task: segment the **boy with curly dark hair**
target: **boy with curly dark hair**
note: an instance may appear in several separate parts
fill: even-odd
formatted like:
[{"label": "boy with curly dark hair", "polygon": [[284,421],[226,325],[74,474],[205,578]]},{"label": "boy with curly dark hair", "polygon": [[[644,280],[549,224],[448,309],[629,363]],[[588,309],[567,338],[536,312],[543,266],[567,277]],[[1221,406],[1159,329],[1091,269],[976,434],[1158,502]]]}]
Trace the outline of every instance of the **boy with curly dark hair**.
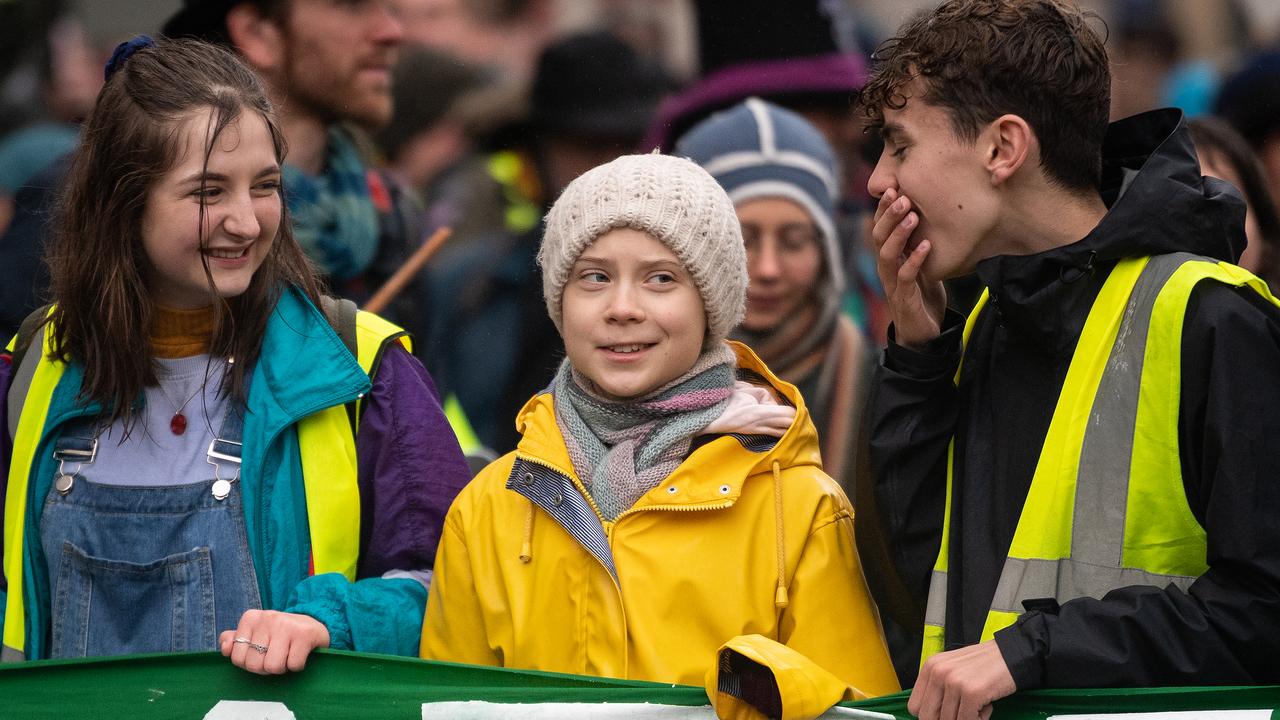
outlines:
[{"label": "boy with curly dark hair", "polygon": [[[1244,205],[1233,187],[1201,175],[1181,112],[1160,109],[1108,125],[1110,75],[1102,39],[1086,14],[1066,0],[951,0],[911,22],[877,52],[879,63],[861,101],[886,145],[868,187],[879,200],[873,235],[894,323],[873,394],[871,460],[902,576],[927,603],[920,674],[908,708],[922,718],[986,717],[992,702],[1017,690],[1045,687],[1248,684],[1280,681],[1273,655],[1280,638],[1280,501],[1280,458],[1270,417],[1280,404],[1280,384],[1266,381],[1280,360],[1280,307],[1259,279],[1234,265],[1244,245]],[[947,308],[943,280],[976,272],[986,289],[967,321]]]}]

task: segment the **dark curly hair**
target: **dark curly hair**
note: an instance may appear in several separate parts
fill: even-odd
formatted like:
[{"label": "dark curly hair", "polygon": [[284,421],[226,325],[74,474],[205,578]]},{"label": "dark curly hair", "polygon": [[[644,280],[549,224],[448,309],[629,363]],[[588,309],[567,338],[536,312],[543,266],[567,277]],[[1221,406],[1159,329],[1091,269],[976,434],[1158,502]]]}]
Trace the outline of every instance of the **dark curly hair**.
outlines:
[{"label": "dark curly hair", "polygon": [[919,80],[920,100],[948,111],[956,137],[972,143],[984,125],[1007,113],[1024,118],[1040,141],[1041,166],[1049,178],[1067,189],[1081,191],[1098,188],[1101,174],[1101,147],[1109,120],[1110,72],[1103,39],[1090,25],[1089,20],[1101,21],[1095,13],[1082,11],[1066,0],[950,0],[904,24],[898,36],[883,43],[874,54],[876,68],[861,94],[860,104],[873,127],[883,125],[884,108],[903,109],[911,95],[913,82]]}]

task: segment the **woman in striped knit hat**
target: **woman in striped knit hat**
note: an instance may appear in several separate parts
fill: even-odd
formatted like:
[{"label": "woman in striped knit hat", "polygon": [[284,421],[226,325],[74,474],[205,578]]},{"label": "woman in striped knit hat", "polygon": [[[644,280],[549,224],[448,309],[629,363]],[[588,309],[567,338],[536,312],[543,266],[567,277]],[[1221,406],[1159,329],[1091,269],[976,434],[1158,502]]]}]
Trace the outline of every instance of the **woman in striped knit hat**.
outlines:
[{"label": "woman in striped knit hat", "polygon": [[698,124],[679,140],[675,153],[698,162],[721,184],[733,202],[740,220],[748,259],[749,282],[744,320],[731,336],[750,346],[779,376],[799,387],[817,427],[824,469],[851,494],[855,449],[868,363],[868,348],[858,328],[839,311],[844,282],[840,245],[833,217],[839,175],[832,149],[814,126],[797,114],[754,97]]}]

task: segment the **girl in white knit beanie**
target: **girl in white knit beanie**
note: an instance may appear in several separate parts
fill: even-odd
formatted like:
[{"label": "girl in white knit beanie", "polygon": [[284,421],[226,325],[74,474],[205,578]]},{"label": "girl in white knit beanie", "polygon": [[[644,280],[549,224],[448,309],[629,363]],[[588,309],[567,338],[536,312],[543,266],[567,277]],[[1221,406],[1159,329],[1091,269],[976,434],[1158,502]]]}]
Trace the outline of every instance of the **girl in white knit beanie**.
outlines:
[{"label": "girl in white knit beanie", "polygon": [[747,279],[745,252],[733,204],[713,178],[691,161],[653,154],[626,156],[588,171],[570,184],[549,212],[540,257],[547,310],[563,336],[568,356],[548,389],[530,400],[516,420],[523,437],[516,450],[490,465],[459,495],[446,520],[423,630],[423,658],[698,685],[717,664],[717,649],[736,636],[752,634],[780,644],[868,695],[898,690],[858,561],[849,503],[837,485],[822,472],[815,431],[799,392],[773,375],[747,347],[724,340],[742,316]]}]

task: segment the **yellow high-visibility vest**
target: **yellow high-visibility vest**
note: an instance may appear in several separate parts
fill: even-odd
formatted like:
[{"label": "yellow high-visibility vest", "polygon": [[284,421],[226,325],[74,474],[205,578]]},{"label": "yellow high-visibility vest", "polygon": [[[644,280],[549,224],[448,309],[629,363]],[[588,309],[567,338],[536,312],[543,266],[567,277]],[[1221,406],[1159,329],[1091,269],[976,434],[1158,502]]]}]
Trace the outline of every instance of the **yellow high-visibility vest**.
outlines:
[{"label": "yellow high-visibility vest", "polygon": [[[1051,598],[1061,603],[1080,597],[1100,598],[1111,590],[1131,585],[1174,585],[1185,589],[1207,570],[1206,535],[1188,505],[1183,484],[1178,441],[1182,332],[1187,302],[1194,287],[1203,280],[1250,288],[1280,306],[1263,281],[1237,266],[1183,253],[1123,260],[1113,269],[1089,312],[1065,379],[979,641],[986,641],[1018,618],[1025,600]],[[921,662],[944,649],[949,539],[955,447],[954,437],[948,451],[945,509],[940,550],[929,587]],[[966,347],[988,295],[984,292],[963,330]]]}]

